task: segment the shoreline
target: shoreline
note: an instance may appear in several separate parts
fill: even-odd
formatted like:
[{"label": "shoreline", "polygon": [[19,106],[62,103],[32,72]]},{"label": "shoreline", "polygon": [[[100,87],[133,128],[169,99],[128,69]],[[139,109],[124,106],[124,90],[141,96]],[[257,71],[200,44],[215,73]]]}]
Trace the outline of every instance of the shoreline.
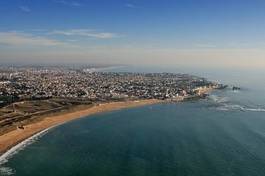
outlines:
[{"label": "shoreline", "polygon": [[0,136],[0,156],[4,155],[4,154],[17,145],[27,139],[42,131],[50,128],[54,126],[58,126],[65,123],[78,119],[87,117],[88,116],[100,113],[113,111],[123,109],[143,106],[148,105],[155,104],[163,102],[164,101],[153,99],[150,99],[146,100],[134,100],[118,102],[113,102],[105,103],[86,108],[87,109],[78,110],[71,112],[55,115],[49,115],[45,117],[39,121],[30,123],[24,126],[24,130],[20,129],[13,130],[4,134]]},{"label": "shoreline", "polygon": [[[151,99],[135,100],[130,100],[104,103],[91,106],[91,105],[86,108],[80,110],[80,109],[75,110],[61,114],[49,115],[40,119],[39,121],[34,121],[24,126],[23,125],[24,129],[17,129],[7,132],[0,136],[0,157],[2,156],[11,149],[31,137],[45,130],[49,129],[53,127],[58,126],[76,119],[84,118],[91,115],[123,109],[155,104],[161,103],[180,102],[185,101],[186,97],[179,97],[174,99],[168,100]],[[212,92],[215,88],[199,88],[200,93],[198,95]]]}]

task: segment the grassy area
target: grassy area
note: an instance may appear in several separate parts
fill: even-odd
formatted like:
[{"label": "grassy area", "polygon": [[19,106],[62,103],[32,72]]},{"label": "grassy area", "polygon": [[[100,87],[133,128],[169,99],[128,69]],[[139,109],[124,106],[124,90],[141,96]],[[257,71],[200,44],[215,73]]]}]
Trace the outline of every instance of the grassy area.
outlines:
[{"label": "grassy area", "polygon": [[22,125],[26,124],[30,122],[39,120],[44,117],[48,115],[60,114],[61,113],[72,111],[78,109],[76,108],[83,109],[92,106],[92,103],[89,101],[72,100],[68,99],[58,99],[54,98],[54,99],[43,100],[27,101],[23,101],[14,103],[1,108],[0,109],[0,134],[10,130],[15,129],[18,125]]}]

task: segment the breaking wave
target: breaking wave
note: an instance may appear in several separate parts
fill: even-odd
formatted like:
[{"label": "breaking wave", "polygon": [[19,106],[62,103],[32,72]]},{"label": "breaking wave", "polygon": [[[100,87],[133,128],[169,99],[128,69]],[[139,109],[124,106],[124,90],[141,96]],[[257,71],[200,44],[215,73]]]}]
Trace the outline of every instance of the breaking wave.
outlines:
[{"label": "breaking wave", "polygon": [[50,129],[56,127],[54,126],[51,127],[46,129],[30,137],[16,145],[0,156],[0,175],[13,175],[15,171],[11,168],[3,166],[4,164],[8,162],[9,159],[20,151],[22,150],[29,145],[30,145],[36,141],[41,137],[47,133]]},{"label": "breaking wave", "polygon": [[229,98],[227,97],[222,97],[215,95],[210,95],[209,98],[210,99],[213,101],[217,103],[222,103],[229,102]]},{"label": "breaking wave", "polygon": [[259,112],[265,112],[265,108],[253,108],[247,107],[240,105],[233,104],[229,105],[230,104],[225,104],[220,106],[219,107],[218,105],[217,110],[226,111],[244,111]]},{"label": "breaking wave", "polygon": [[7,176],[16,174],[15,173],[15,172],[12,168],[8,167],[0,167],[0,175]]},{"label": "breaking wave", "polygon": [[245,111],[256,112],[265,112],[265,108],[263,107],[252,106],[242,105],[234,103],[227,97],[223,97],[216,95],[210,95],[209,98],[210,101],[212,101],[212,105],[210,106],[220,111],[240,111],[247,112]]}]

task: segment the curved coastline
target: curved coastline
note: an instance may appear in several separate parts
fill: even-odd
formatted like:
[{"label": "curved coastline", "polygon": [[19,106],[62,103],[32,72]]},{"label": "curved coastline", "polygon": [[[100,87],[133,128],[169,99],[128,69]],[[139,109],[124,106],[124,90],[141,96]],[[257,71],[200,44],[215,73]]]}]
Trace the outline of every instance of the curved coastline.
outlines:
[{"label": "curved coastline", "polygon": [[33,135],[12,147],[0,156],[0,165],[1,165],[7,162],[10,157],[18,152],[27,146],[33,143],[35,140],[44,135],[51,129],[57,126],[52,126],[39,132]]},{"label": "curved coastline", "polygon": [[[24,126],[24,129],[17,129],[6,133],[0,136],[0,158],[7,152],[24,141],[37,134],[52,128],[76,119],[83,118],[94,114],[129,108],[137,107],[147,105],[155,104],[159,103],[178,102],[184,101],[186,97],[178,97],[178,98],[167,100],[150,99],[132,100],[113,102],[104,103],[96,105],[80,110],[74,110],[73,112],[69,112],[60,114],[52,115],[48,115],[39,121],[30,123]],[[212,92],[215,89],[211,87],[207,88],[199,88],[200,93],[205,94]],[[200,94],[198,95],[200,98]]]},{"label": "curved coastline", "polygon": [[[29,141],[42,134],[47,132],[50,129],[54,127],[76,119],[82,118],[91,115],[99,113],[112,111],[117,110],[142,106],[147,105],[156,104],[161,102],[161,100],[151,99],[147,100],[138,100],[130,101],[116,102],[112,102],[101,104],[82,110],[71,112],[64,114],[48,116],[37,122],[31,123],[24,126],[24,130],[18,129],[9,132],[0,136],[0,159],[2,160],[13,154],[15,152],[22,146]],[[1,165],[1,160],[0,163]]]}]

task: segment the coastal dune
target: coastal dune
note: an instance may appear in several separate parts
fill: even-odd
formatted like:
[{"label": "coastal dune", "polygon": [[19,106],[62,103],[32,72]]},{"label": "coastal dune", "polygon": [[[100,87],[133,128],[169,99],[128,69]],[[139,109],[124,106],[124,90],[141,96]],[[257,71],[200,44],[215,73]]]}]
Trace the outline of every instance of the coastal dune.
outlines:
[{"label": "coastal dune", "polygon": [[53,126],[59,125],[63,123],[68,122],[72,120],[98,113],[105,112],[122,109],[125,108],[129,108],[147,105],[158,103],[160,102],[160,100],[150,99],[148,100],[127,101],[121,102],[114,102],[101,104],[90,107],[86,109],[74,111],[73,112],[65,113],[57,115],[51,115],[44,118],[39,121],[24,126],[24,129],[17,129],[4,134],[0,136],[0,154],[2,154],[17,144],[30,137],[37,133]]}]

